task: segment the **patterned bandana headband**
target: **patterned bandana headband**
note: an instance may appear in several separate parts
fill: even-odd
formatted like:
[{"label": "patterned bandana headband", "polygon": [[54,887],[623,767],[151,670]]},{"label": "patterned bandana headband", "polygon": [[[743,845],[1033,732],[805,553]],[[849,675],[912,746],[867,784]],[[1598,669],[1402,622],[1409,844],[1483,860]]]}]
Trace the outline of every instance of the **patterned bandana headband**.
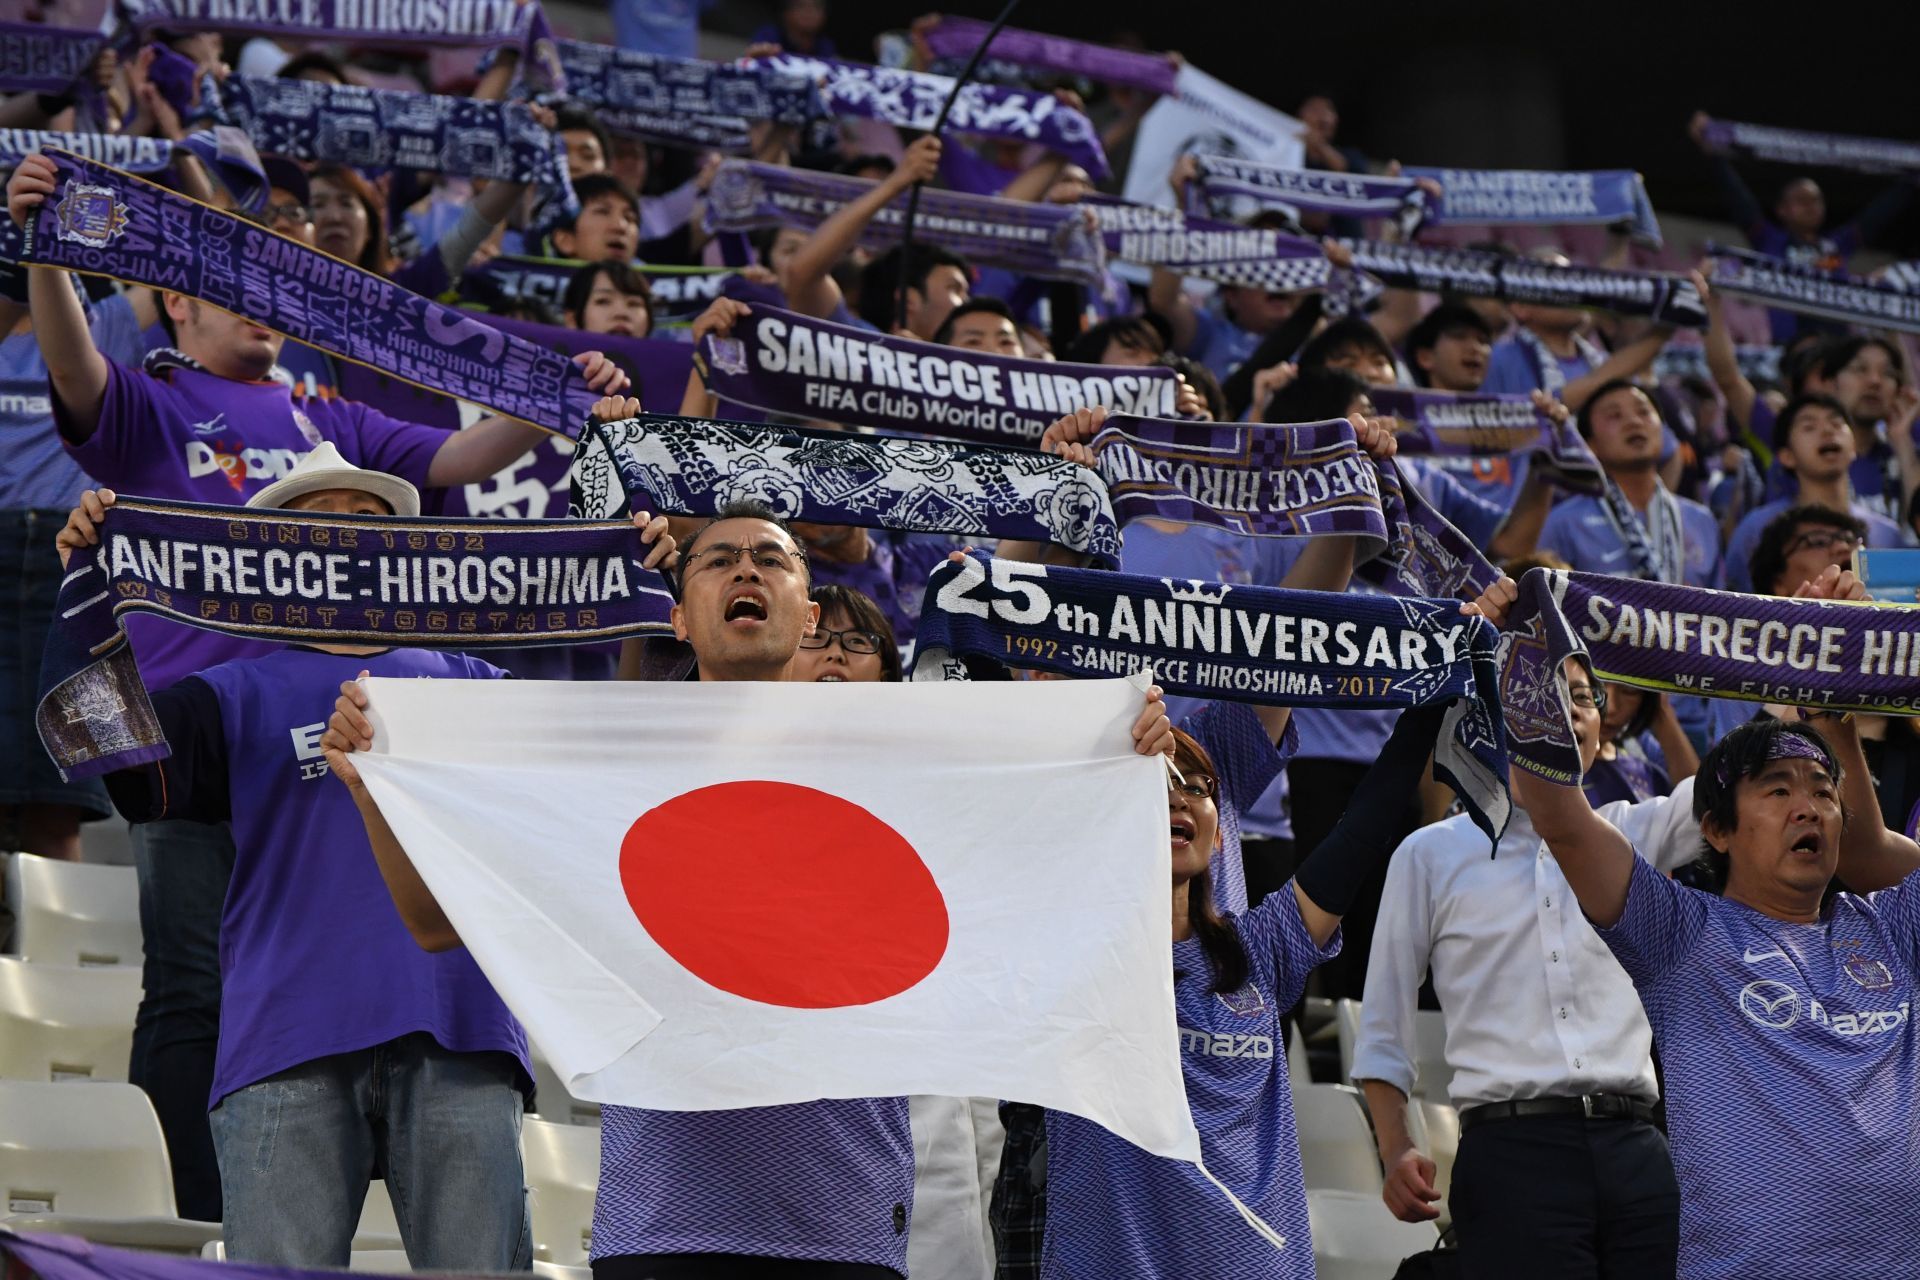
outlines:
[{"label": "patterned bandana headband", "polygon": [[1121,539],[1106,489],[1097,476],[1074,463],[1033,452],[915,439],[650,415],[612,423],[592,423],[575,456],[571,510],[577,518],[601,519],[627,515],[635,506],[655,513],[708,516],[730,501],[759,500],[788,520],[930,533],[1051,542],[1092,557],[1105,567],[1117,564]]},{"label": "patterned bandana headband", "polygon": [[1512,226],[1627,225],[1637,241],[1657,249],[1662,243],[1660,228],[1640,174],[1630,171],[1591,171],[1479,170],[1409,167],[1401,171],[1406,179],[1430,178],[1439,184],[1442,195],[1429,206],[1426,226]]},{"label": "patterned bandana headband", "polygon": [[1462,616],[1456,602],[1191,582],[971,557],[938,565],[928,580],[910,672],[914,680],[965,679],[1007,667],[1036,669],[1069,676],[1114,676],[1146,670],[1172,695],[1299,707],[1396,708],[1454,701],[1435,759],[1483,829],[1495,839],[1507,822],[1506,763],[1497,698],[1493,631],[1479,619]]},{"label": "patterned bandana headband", "polygon": [[[922,193],[916,224],[917,239],[960,252],[972,265],[1001,267],[1019,274],[1096,285],[1103,269],[1101,244],[1077,208],[929,190]],[[812,231],[833,214],[877,185],[869,180],[745,161],[730,161],[722,165],[709,189],[707,221],[713,231],[747,231],[784,225]],[[907,195],[903,194],[874,215],[858,242],[870,250],[880,251],[899,243]]]},{"label": "patterned bandana headband", "polygon": [[[1015,28],[1004,28],[994,38],[987,55],[994,60],[1041,71],[1084,77],[1163,95],[1176,92],[1174,63],[1164,54],[1127,50]],[[990,30],[989,22],[944,14],[924,35],[936,58],[970,58]]]},{"label": "patterned bandana headband", "polygon": [[[1784,733],[1775,736],[1770,743],[1766,761],[1770,762],[1785,759],[1807,759],[1817,764],[1831,775],[1838,772],[1830,754],[1804,734]],[[1716,780],[1723,787],[1729,784],[1728,760],[1723,758],[1716,772]]]},{"label": "patterned bandana headband", "polygon": [[1124,368],[1017,359],[883,335],[802,316],[773,307],[755,306],[727,338],[707,337],[697,358],[708,388],[724,400],[774,412],[984,444],[1036,447],[1045,428],[1062,415],[1082,407],[1103,406],[1147,417],[1174,416],[1178,377],[1166,367]]},{"label": "patterned bandana headband", "polygon": [[1148,517],[1216,527],[1249,536],[1283,537],[1356,536],[1359,576],[1392,595],[1471,598],[1498,576],[1476,547],[1403,482],[1394,464],[1380,465],[1361,451],[1351,424],[1342,418],[1314,424],[1258,425],[1173,422],[1114,416],[1093,440],[1097,464],[1122,525]]},{"label": "patterned bandana headband", "polygon": [[56,189],[29,224],[21,260],[175,292],[253,320],[276,332],[426,389],[457,397],[572,439],[598,398],[569,358],[506,334],[459,310],[414,295],[391,281],[249,222],[130,175],[57,150],[49,152],[57,167]]},{"label": "patterned bandana headband", "polygon": [[1345,238],[1339,241],[1353,253],[1355,268],[1391,287],[1554,306],[1570,306],[1646,317],[1677,327],[1706,329],[1706,309],[1691,281],[1677,274],[1582,266],[1565,267],[1477,250],[1446,249]]},{"label": "patterned bandana headband", "polygon": [[1231,156],[1196,155],[1198,169],[1197,194],[1201,202],[1217,216],[1232,216],[1236,204],[1247,201],[1259,206],[1315,211],[1350,217],[1393,219],[1404,235],[1411,236],[1424,219],[1429,194],[1411,179],[1282,167]]},{"label": "patterned bandana headband", "polygon": [[1559,422],[1538,411],[1527,396],[1486,393],[1460,394],[1415,389],[1375,387],[1368,394],[1377,412],[1394,420],[1399,453],[1414,456],[1493,457],[1525,455],[1547,471],[1556,484],[1569,492],[1596,495],[1605,491],[1604,473],[1572,422]]},{"label": "patterned bandana headband", "polygon": [[1898,286],[1786,262],[1739,249],[1710,245],[1710,279],[1712,288],[1787,311],[1807,314],[1866,327],[1920,333],[1920,294]]},{"label": "patterned bandana headband", "polygon": [[1710,151],[1797,166],[1838,168],[1862,173],[1896,175],[1920,180],[1920,143],[1887,140],[1717,120],[1708,121],[1704,141]]},{"label": "patterned bandana headband", "polygon": [[1174,269],[1182,274],[1223,283],[1280,292],[1298,292],[1326,287],[1333,275],[1332,265],[1317,242],[1270,229],[1259,229],[1187,215],[1173,209],[1132,203],[1110,197],[1090,197],[1077,206],[1092,211],[1108,256],[1123,262]]},{"label": "patterned bandana headband", "polygon": [[1514,762],[1551,781],[1576,786],[1580,771],[1559,666],[1569,656],[1583,659],[1598,678],[1662,692],[1883,714],[1911,715],[1920,710],[1920,609],[1737,594],[1628,578],[1535,569],[1523,578],[1502,647],[1502,698]]},{"label": "patterned bandana headband", "polygon": [[163,758],[169,754],[122,628],[122,615],[141,611],[204,629],[248,638],[316,643],[435,644],[465,648],[573,643],[669,632],[670,595],[659,576],[641,567],[646,551],[627,522],[442,520],[326,515],[129,499],[118,501],[101,524],[99,545],[76,550],[63,580],[43,661],[37,723],[42,741],[69,781]]},{"label": "patterned bandana headband", "polygon": [[576,208],[563,149],[553,133],[538,124],[525,104],[372,89],[307,80],[233,76],[220,83],[208,77],[205,98],[219,119],[243,129],[259,150],[301,161],[333,162],[356,168],[404,168],[534,185],[567,208]]}]

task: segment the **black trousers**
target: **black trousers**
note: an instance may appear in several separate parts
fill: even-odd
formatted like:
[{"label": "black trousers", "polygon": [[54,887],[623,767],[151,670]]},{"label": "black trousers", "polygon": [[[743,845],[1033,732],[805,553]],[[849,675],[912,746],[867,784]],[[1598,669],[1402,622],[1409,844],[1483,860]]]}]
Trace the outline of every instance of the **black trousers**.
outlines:
[{"label": "black trousers", "polygon": [[611,1255],[591,1261],[594,1280],[901,1280],[901,1274],[889,1268],[866,1264],[801,1260],[722,1254]]},{"label": "black trousers", "polygon": [[1485,1122],[1463,1134],[1448,1193],[1465,1280],[1550,1277],[1560,1280],[1655,1280],[1674,1276],[1677,1263],[1679,1193],[1666,1138],[1655,1126],[1631,1120],[1588,1120],[1579,1116],[1536,1116]]}]

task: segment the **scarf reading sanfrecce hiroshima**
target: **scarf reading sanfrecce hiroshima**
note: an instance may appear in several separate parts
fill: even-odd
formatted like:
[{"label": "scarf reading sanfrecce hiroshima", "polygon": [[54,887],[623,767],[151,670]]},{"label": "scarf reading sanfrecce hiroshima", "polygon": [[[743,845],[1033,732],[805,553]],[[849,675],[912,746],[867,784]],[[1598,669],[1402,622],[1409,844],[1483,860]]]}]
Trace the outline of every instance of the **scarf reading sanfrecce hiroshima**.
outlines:
[{"label": "scarf reading sanfrecce hiroshima", "polygon": [[1481,619],[1462,615],[1458,601],[1293,590],[1188,581],[1029,564],[973,555],[939,564],[928,580],[910,672],[914,680],[966,679],[1013,667],[1073,676],[1113,676],[1148,670],[1167,693],[1291,707],[1398,708],[1452,701],[1435,762],[1489,838],[1496,839],[1508,820],[1505,749],[1499,712],[1494,631]]},{"label": "scarf reading sanfrecce hiroshima", "polygon": [[1808,314],[1870,328],[1884,328],[1920,334],[1920,294],[1903,287],[1904,273],[1894,273],[1891,284],[1798,264],[1739,249],[1710,244],[1710,277],[1712,288],[1787,311]]},{"label": "scarf reading sanfrecce hiroshima", "polygon": [[447,520],[302,513],[122,498],[99,525],[99,545],[75,550],[63,579],[44,655],[36,720],[42,743],[70,781],[161,758],[169,754],[123,629],[122,615],[139,611],[225,634],[263,640],[475,648],[574,643],[669,632],[671,597],[662,578],[642,566],[647,550],[630,522]]},{"label": "scarf reading sanfrecce hiroshima", "polygon": [[598,398],[570,358],[505,333],[468,314],[412,293],[386,278],[130,174],[54,149],[46,153],[57,167],[56,188],[27,225],[21,261],[103,276],[184,295],[252,320],[290,338],[425,389],[457,397],[572,439]]},{"label": "scarf reading sanfrecce hiroshima", "polygon": [[1658,249],[1662,242],[1657,219],[1640,174],[1630,171],[1480,170],[1405,166],[1400,175],[1408,179],[1430,179],[1440,186],[1440,196],[1427,205],[1426,226],[1510,226],[1627,225],[1635,239]]},{"label": "scarf reading sanfrecce hiroshima", "polygon": [[612,423],[591,422],[574,457],[570,510],[578,518],[602,519],[629,515],[633,510],[708,517],[729,501],[758,500],[789,520],[939,534],[1051,542],[1116,566],[1121,539],[1105,483],[1085,467],[1037,452],[914,438],[811,430],[786,426],[645,415]]},{"label": "scarf reading sanfrecce hiroshima", "polygon": [[1872,174],[1900,175],[1920,181],[1920,142],[1890,140],[1787,128],[1715,119],[1707,123],[1704,141],[1710,151],[1803,167],[1828,167]]},{"label": "scarf reading sanfrecce hiroshima", "polygon": [[1920,607],[1804,600],[1734,593],[1595,574],[1534,569],[1523,577],[1501,646],[1501,699],[1514,763],[1551,782],[1577,786],[1580,768],[1560,666],[1569,657],[1580,658],[1602,679],[1657,691],[1848,711],[1910,715],[1920,708]]},{"label": "scarf reading sanfrecce hiroshima", "polygon": [[1308,424],[1270,425],[1167,421],[1112,416],[1092,441],[1096,463],[1122,525],[1144,517],[1211,526],[1254,537],[1355,536],[1357,575],[1392,595],[1473,598],[1498,576],[1473,544],[1433,509],[1390,461],[1378,463],[1360,448],[1351,423],[1343,419]]},{"label": "scarf reading sanfrecce hiroshima", "polygon": [[1606,488],[1602,469],[1573,425],[1538,411],[1527,396],[1490,393],[1452,393],[1419,389],[1375,387],[1368,392],[1377,412],[1394,420],[1399,454],[1414,456],[1486,457],[1524,455],[1548,470],[1556,484],[1570,492],[1599,496]]},{"label": "scarf reading sanfrecce hiroshima", "polygon": [[1247,200],[1264,207],[1280,206],[1350,217],[1391,219],[1406,237],[1414,234],[1423,219],[1429,194],[1411,179],[1280,166],[1232,156],[1198,154],[1194,195],[1217,216],[1231,216],[1236,202]]}]

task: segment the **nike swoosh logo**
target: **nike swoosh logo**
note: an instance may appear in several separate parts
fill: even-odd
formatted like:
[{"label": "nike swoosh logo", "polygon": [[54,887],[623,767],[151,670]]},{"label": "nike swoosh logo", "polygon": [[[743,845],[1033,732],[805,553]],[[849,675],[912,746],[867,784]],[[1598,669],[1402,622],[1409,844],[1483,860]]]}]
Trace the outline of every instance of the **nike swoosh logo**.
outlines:
[{"label": "nike swoosh logo", "polygon": [[1744,954],[1744,961],[1748,963],[1755,963],[1762,960],[1771,959],[1779,959],[1784,960],[1789,959],[1785,953],[1777,948],[1757,953],[1749,947]]}]

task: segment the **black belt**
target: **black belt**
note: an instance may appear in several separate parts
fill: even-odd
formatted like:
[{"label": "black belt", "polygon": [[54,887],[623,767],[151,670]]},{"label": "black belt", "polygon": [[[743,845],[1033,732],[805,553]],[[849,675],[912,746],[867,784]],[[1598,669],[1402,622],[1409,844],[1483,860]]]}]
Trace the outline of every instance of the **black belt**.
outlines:
[{"label": "black belt", "polygon": [[1654,1110],[1653,1104],[1640,1099],[1616,1094],[1596,1094],[1580,1096],[1543,1097],[1477,1105],[1463,1110],[1458,1114],[1462,1134],[1481,1123],[1534,1116],[1578,1116],[1588,1119],[1629,1119],[1651,1124]]}]

